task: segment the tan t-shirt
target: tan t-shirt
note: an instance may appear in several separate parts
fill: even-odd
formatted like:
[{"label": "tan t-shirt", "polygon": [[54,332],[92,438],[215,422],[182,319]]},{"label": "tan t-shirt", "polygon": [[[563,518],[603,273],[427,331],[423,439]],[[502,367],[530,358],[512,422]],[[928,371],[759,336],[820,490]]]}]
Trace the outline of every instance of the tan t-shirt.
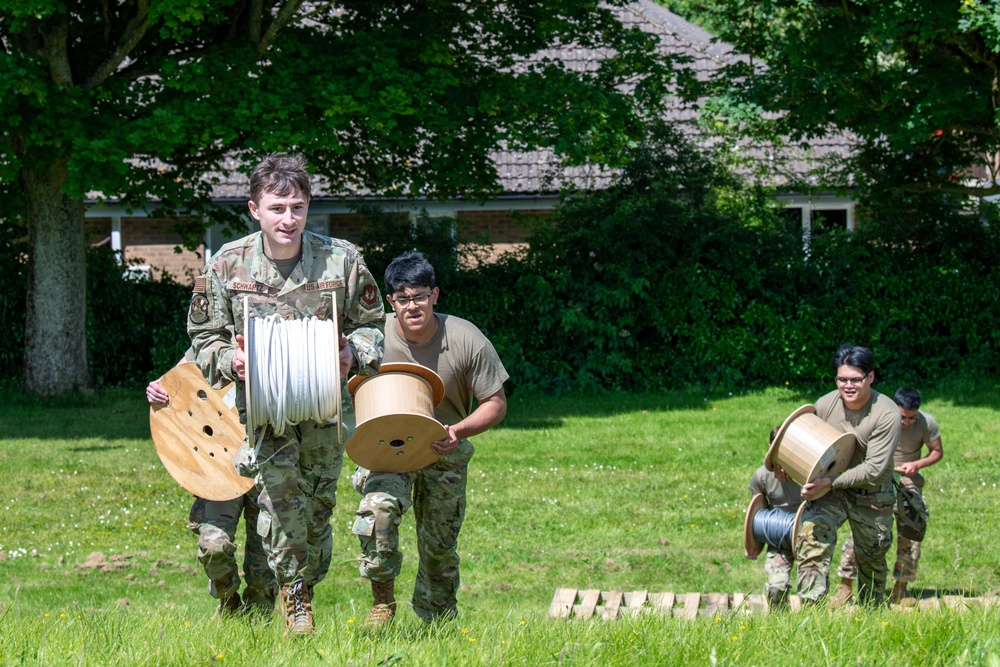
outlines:
[{"label": "tan t-shirt", "polygon": [[385,355],[382,363],[416,363],[435,371],[441,378],[445,387],[445,397],[435,409],[435,418],[443,424],[454,425],[470,414],[475,408],[474,400],[482,400],[496,393],[509,377],[493,345],[474,324],[458,317],[435,313],[439,326],[435,336],[426,343],[416,344],[406,341],[399,332],[394,314],[388,314],[385,327]]},{"label": "tan t-shirt", "polygon": [[803,501],[801,495],[801,487],[796,481],[780,482],[773,473],[767,470],[764,466],[760,466],[755,472],[750,481],[749,489],[752,494],[763,493],[767,499],[771,507],[789,512],[796,512]]},{"label": "tan t-shirt", "polygon": [[[916,421],[908,427],[902,429],[898,446],[894,458],[894,465],[898,466],[904,463],[916,461],[922,457],[922,450],[923,446],[941,438],[937,422],[931,415],[922,411],[918,411]],[[911,478],[918,487],[923,487],[924,479],[918,471]]]},{"label": "tan t-shirt", "polygon": [[916,461],[921,458],[922,448],[925,444],[938,440],[941,436],[937,422],[932,416],[922,411],[918,411],[916,421],[908,427],[902,429],[899,442],[893,462],[897,465],[904,463]]},{"label": "tan t-shirt", "polygon": [[866,491],[877,491],[886,487],[892,477],[894,455],[901,433],[901,420],[898,408],[892,399],[874,390],[867,405],[858,410],[847,409],[839,393],[835,390],[817,400],[816,406],[818,417],[845,433],[854,433],[857,439],[857,444],[848,469],[832,481],[833,488],[854,488]]}]

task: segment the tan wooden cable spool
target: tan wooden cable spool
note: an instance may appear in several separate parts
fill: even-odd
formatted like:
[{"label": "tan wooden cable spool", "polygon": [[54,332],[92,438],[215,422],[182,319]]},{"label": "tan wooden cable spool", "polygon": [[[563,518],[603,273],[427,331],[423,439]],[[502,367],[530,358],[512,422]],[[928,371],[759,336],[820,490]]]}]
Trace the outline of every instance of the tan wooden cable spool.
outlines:
[{"label": "tan wooden cable spool", "polygon": [[843,433],[817,416],[815,406],[807,404],[795,410],[781,426],[765,457],[764,464],[769,472],[779,467],[785,470],[792,479],[802,486],[820,477],[831,477],[843,472],[848,468],[856,446],[856,436],[852,433]]},{"label": "tan wooden cable spool", "polygon": [[[755,560],[760,554],[768,543],[764,536],[754,530],[754,519],[761,510],[772,509],[763,493],[758,493],[751,500],[747,509],[744,527],[744,540],[745,554],[748,559]],[[803,510],[807,505],[803,501],[795,514],[789,537],[789,547],[793,557],[795,554],[795,539],[800,529]],[[779,547],[778,543],[769,545]]]},{"label": "tan wooden cable spool", "polygon": [[371,376],[356,376],[349,381],[348,389],[354,400],[357,423],[354,435],[346,442],[346,452],[354,462],[374,472],[409,472],[428,466],[440,457],[429,446],[434,442],[448,437],[447,429],[434,418],[434,408],[444,397],[445,389],[442,380],[433,370],[412,363],[389,363],[382,365],[379,373]]},{"label": "tan wooden cable spool", "polygon": [[235,407],[227,404],[225,397],[227,390],[215,390],[210,387],[195,364],[185,363],[175,367],[162,377],[160,383],[170,396],[168,404],[152,404],[150,411],[150,429],[157,453],[166,470],[183,488],[204,499],[218,501],[231,500],[244,494],[254,486],[254,480],[239,475],[232,462],[245,437],[245,431],[239,420]]}]

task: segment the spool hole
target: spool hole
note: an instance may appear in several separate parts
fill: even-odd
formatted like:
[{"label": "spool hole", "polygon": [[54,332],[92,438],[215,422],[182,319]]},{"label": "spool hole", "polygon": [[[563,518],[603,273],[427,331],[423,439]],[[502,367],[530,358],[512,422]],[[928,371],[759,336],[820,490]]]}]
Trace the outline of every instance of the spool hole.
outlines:
[{"label": "spool hole", "polygon": [[397,448],[397,449],[403,447],[405,443],[403,440],[399,439],[395,439],[389,442],[390,447]]},{"label": "spool hole", "polygon": [[205,425],[203,428],[203,432],[210,437],[214,435],[214,431],[210,425]]},{"label": "spool hole", "polygon": [[831,461],[829,465],[825,468],[825,472],[829,472],[835,468],[837,461],[835,460]]},{"label": "spool hole", "polygon": [[204,401],[205,400],[207,400],[207,393],[203,390],[198,390],[197,394],[200,399]]}]

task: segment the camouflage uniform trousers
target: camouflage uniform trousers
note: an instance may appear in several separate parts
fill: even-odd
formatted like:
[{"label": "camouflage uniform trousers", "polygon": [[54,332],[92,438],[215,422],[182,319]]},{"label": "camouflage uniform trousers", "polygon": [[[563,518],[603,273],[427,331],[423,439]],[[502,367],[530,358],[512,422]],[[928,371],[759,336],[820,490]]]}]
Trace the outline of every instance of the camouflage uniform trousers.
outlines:
[{"label": "camouflage uniform trousers", "polygon": [[764,591],[772,606],[777,606],[785,603],[791,587],[791,571],[794,558],[789,550],[781,550],[768,546],[764,567],[767,578]]},{"label": "camouflage uniform trousers", "polygon": [[[474,452],[473,444],[462,439],[457,450],[423,469],[408,473],[369,473],[363,483],[364,498],[360,503],[353,531],[359,535],[362,552],[359,569],[363,577],[380,582],[396,578],[401,570],[402,556],[398,548],[399,525],[404,514],[413,506],[417,535],[419,563],[412,601],[414,611],[423,621],[430,622],[437,618],[454,618],[457,614],[457,593],[460,584],[458,538],[465,514],[468,463]],[[361,487],[362,472],[356,475],[356,484]]]},{"label": "camouflage uniform trousers", "polygon": [[239,592],[240,582],[239,569],[235,555],[236,549],[235,539],[241,516],[245,519],[246,535],[243,564],[246,588],[243,594],[243,602],[252,608],[266,614],[272,612],[277,592],[277,584],[268,564],[265,550],[257,531],[258,511],[253,491],[233,500],[225,501],[210,501],[197,497],[190,510],[188,528],[199,535],[199,558],[209,579],[209,592],[215,598],[226,599]]},{"label": "camouflage uniform trousers", "polygon": [[829,571],[837,540],[837,529],[848,520],[854,537],[859,575],[858,601],[863,604],[883,604],[887,571],[885,555],[892,542],[894,495],[891,489],[864,494],[852,489],[834,489],[817,500],[809,502],[802,516],[801,528],[796,536],[797,589],[804,602],[816,602],[827,592]]},{"label": "camouflage uniform trousers", "polygon": [[[893,578],[897,581],[909,583],[915,581],[921,550],[921,542],[914,541],[897,534],[896,558],[893,570]],[[843,579],[857,580],[858,574],[855,559],[853,534],[844,543],[837,574]],[[902,476],[899,481],[901,486],[909,488],[922,496],[922,490],[910,477]],[[896,509],[894,505],[894,517]]]},{"label": "camouflage uniform trousers", "polygon": [[[343,461],[344,445],[338,442],[336,425],[318,424],[310,421],[286,427],[282,436],[275,436],[268,425],[264,434],[257,433],[258,451],[252,457],[245,442],[242,453],[247,462],[237,466],[242,475],[254,477],[257,481],[259,513],[257,528],[268,556],[268,562],[280,586],[302,579],[310,588],[323,580],[328,572],[332,554],[332,531],[330,520],[336,501],[337,485]],[[343,438],[348,439],[351,430],[345,423]]]}]

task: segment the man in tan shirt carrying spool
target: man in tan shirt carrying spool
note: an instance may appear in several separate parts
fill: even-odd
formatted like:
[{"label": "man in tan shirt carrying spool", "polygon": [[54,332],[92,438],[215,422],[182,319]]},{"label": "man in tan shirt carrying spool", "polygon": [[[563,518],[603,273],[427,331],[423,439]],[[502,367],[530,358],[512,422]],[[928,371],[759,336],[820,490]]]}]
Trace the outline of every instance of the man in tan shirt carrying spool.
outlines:
[{"label": "man in tan shirt carrying spool", "polygon": [[[902,429],[899,443],[894,458],[895,471],[901,474],[899,483],[902,488],[908,489],[922,497],[924,479],[918,471],[940,461],[944,457],[939,426],[933,416],[919,409],[921,405],[920,391],[912,387],[900,387],[893,396],[901,415]],[[908,582],[914,582],[921,551],[921,542],[909,539],[897,533],[897,547],[893,575],[895,581],[891,596],[892,602],[899,602],[906,598]],[[858,576],[855,560],[853,535],[845,541],[838,572],[841,582],[831,602],[840,605],[849,601],[853,593],[853,582]],[[927,456],[921,457],[923,446],[927,447]]]},{"label": "man in tan shirt carrying spool", "polygon": [[[869,349],[847,344],[838,349],[833,359],[837,389],[820,398],[816,404],[816,415],[844,433],[854,433],[857,442],[848,470],[834,477],[820,477],[802,486],[802,498],[809,501],[803,513],[801,527],[796,537],[797,592],[806,604],[815,603],[827,593],[829,570],[836,544],[838,528],[848,520],[855,538],[859,576],[859,601],[866,604],[882,604],[884,597],[887,569],[885,555],[891,544],[895,496],[892,485],[892,464],[901,429],[898,411],[892,399],[872,389],[875,376],[874,357]],[[779,479],[785,473],[778,468]]]},{"label": "man in tan shirt carrying spool", "polygon": [[412,600],[413,610],[424,622],[454,618],[458,614],[456,594],[459,589],[458,537],[465,515],[468,466],[474,450],[469,438],[500,424],[506,413],[507,405],[503,384],[509,377],[493,345],[474,324],[457,317],[433,312],[439,294],[433,266],[417,251],[397,256],[385,270],[384,288],[394,312],[386,319],[384,364],[409,363],[427,367],[439,375],[445,387],[445,397],[434,408],[435,417],[444,427],[448,436],[429,445],[440,458],[426,467],[406,473],[368,471],[359,467],[353,482],[364,497],[359,506],[353,532],[359,536],[361,548],[360,575],[370,580],[374,603],[364,625],[375,630],[390,625],[396,613],[395,584],[403,560],[398,545],[399,524],[412,506],[416,524],[419,564]]}]

